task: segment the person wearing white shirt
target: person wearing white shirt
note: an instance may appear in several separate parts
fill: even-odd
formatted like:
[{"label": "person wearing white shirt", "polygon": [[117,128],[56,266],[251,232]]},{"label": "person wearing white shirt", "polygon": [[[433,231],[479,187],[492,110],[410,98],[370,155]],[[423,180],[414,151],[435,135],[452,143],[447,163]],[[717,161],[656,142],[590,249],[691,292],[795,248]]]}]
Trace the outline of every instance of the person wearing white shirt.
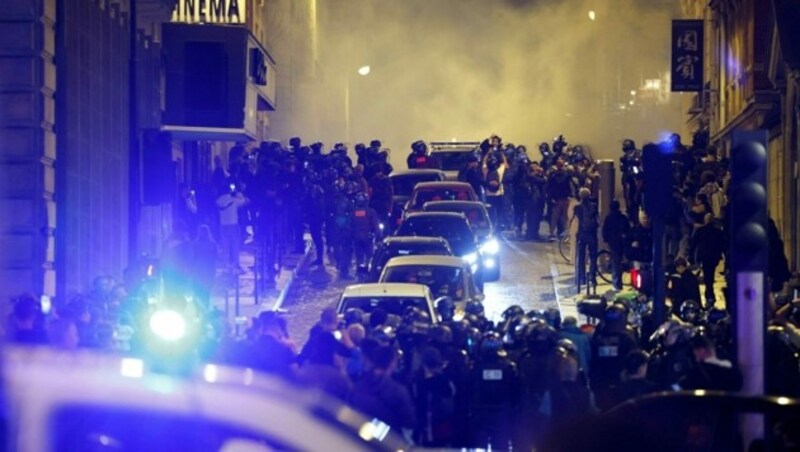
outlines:
[{"label": "person wearing white shirt", "polygon": [[238,222],[238,209],[248,203],[247,198],[240,192],[236,188],[235,183],[231,183],[228,191],[223,192],[216,200],[216,204],[219,212],[221,243],[225,261],[231,271],[239,271],[239,254],[241,241]]}]

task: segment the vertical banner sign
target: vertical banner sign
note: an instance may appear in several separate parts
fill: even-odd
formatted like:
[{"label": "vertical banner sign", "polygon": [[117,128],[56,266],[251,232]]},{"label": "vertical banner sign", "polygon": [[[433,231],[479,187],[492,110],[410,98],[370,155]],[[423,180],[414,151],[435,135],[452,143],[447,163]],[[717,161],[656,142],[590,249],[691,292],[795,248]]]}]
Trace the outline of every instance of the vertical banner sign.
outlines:
[{"label": "vertical banner sign", "polygon": [[671,73],[671,92],[702,92],[704,79],[703,74],[704,63],[703,58],[704,54],[703,43],[704,24],[702,20],[672,20],[672,50]]}]

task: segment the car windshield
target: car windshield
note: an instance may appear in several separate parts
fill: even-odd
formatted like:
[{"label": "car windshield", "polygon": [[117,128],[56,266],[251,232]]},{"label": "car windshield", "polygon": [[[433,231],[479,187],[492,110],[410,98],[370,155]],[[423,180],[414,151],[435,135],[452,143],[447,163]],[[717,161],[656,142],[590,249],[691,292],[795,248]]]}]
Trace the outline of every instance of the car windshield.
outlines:
[{"label": "car windshield", "polygon": [[418,236],[441,237],[447,240],[452,248],[456,252],[469,243],[474,242],[474,237],[472,231],[465,220],[457,217],[413,217],[406,220],[401,226],[397,233],[399,236]]},{"label": "car windshield", "polygon": [[419,190],[416,193],[414,201],[414,208],[420,208],[426,203],[432,201],[473,201],[475,200],[468,187],[437,187],[435,188],[431,188]]},{"label": "car windshield", "polygon": [[394,196],[410,196],[418,183],[423,182],[437,181],[440,180],[439,173],[424,173],[422,174],[408,174],[392,176],[391,179],[393,187]]},{"label": "car windshield", "polygon": [[370,297],[365,296],[363,297],[352,296],[354,297],[346,297],[343,302],[341,308],[341,312],[345,312],[351,308],[357,308],[362,310],[366,313],[372,313],[376,308],[380,308],[391,314],[402,316],[409,307],[415,307],[421,309],[425,312],[430,314],[427,298],[421,297],[378,296]]},{"label": "car windshield", "polygon": [[474,155],[472,151],[459,150],[461,151],[449,151],[435,152],[431,153],[431,158],[435,163],[437,168],[446,171],[459,171],[467,165],[467,162],[470,155]]},{"label": "car windshield", "polygon": [[490,226],[488,215],[485,209],[481,206],[431,206],[430,211],[446,211],[463,213],[466,217],[471,227],[476,230],[487,230]]},{"label": "car windshield", "polygon": [[415,244],[411,245],[407,244],[403,244],[394,246],[390,246],[386,251],[388,258],[400,256],[415,255],[451,255],[444,243],[425,243],[423,244]]},{"label": "car windshield", "polygon": [[392,266],[387,268],[381,282],[398,282],[423,284],[429,287],[434,297],[447,296],[451,297],[455,300],[463,300],[465,296],[462,269],[458,267],[427,265],[405,265],[401,266]]}]

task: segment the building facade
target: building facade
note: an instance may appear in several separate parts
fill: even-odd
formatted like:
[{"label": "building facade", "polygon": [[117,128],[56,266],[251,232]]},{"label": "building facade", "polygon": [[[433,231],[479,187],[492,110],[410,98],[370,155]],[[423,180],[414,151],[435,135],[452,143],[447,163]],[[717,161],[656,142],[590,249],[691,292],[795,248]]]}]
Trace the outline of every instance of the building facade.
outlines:
[{"label": "building facade", "polygon": [[800,106],[798,99],[797,23],[800,19],[797,2],[785,0],[684,0],[682,4],[684,17],[705,20],[705,91],[694,96],[688,109],[688,126],[693,130],[708,131],[711,143],[725,155],[730,155],[734,130],[768,130],[768,171],[769,215],[774,219],[785,244],[785,252],[793,269],[800,269],[800,217],[798,210],[800,195],[798,181],[798,113]]},{"label": "building facade", "polygon": [[[162,128],[165,97],[162,25],[172,19],[180,0],[4,0],[0,12],[0,223],[0,301],[23,292],[66,299],[89,288],[95,276],[108,275],[121,282],[126,267],[142,252],[157,256],[170,231],[171,200],[143,206],[143,186],[147,181],[141,165],[147,158],[143,131],[158,131]],[[175,174],[173,185],[209,178],[213,157],[237,143],[224,140],[179,137],[172,140],[172,151],[165,162]],[[269,137],[269,111],[275,109],[275,80],[270,80],[271,99],[248,96],[253,132],[246,141],[256,142]],[[236,25],[250,32],[251,45],[257,48],[269,29],[266,1],[238,1],[247,11],[247,21]],[[275,77],[275,64],[265,49],[258,60],[269,66],[269,76]],[[131,33],[131,1],[135,1],[136,30]],[[133,147],[129,137],[132,123],[135,127],[138,146]],[[247,69],[241,68],[243,78],[253,63],[249,58]],[[131,48],[136,48],[135,60],[131,61]],[[131,99],[131,86],[135,86],[135,99]],[[176,194],[174,186],[166,188]],[[4,302],[0,314],[8,307]]]}]

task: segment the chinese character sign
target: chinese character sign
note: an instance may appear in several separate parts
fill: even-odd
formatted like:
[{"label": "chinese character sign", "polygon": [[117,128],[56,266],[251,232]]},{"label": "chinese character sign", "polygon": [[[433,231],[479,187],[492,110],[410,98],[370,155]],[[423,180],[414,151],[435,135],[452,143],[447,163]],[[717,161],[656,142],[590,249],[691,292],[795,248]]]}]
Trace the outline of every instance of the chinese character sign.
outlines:
[{"label": "chinese character sign", "polygon": [[703,74],[703,20],[672,20],[672,84],[671,91],[676,92],[698,92],[702,91],[704,79]]}]

